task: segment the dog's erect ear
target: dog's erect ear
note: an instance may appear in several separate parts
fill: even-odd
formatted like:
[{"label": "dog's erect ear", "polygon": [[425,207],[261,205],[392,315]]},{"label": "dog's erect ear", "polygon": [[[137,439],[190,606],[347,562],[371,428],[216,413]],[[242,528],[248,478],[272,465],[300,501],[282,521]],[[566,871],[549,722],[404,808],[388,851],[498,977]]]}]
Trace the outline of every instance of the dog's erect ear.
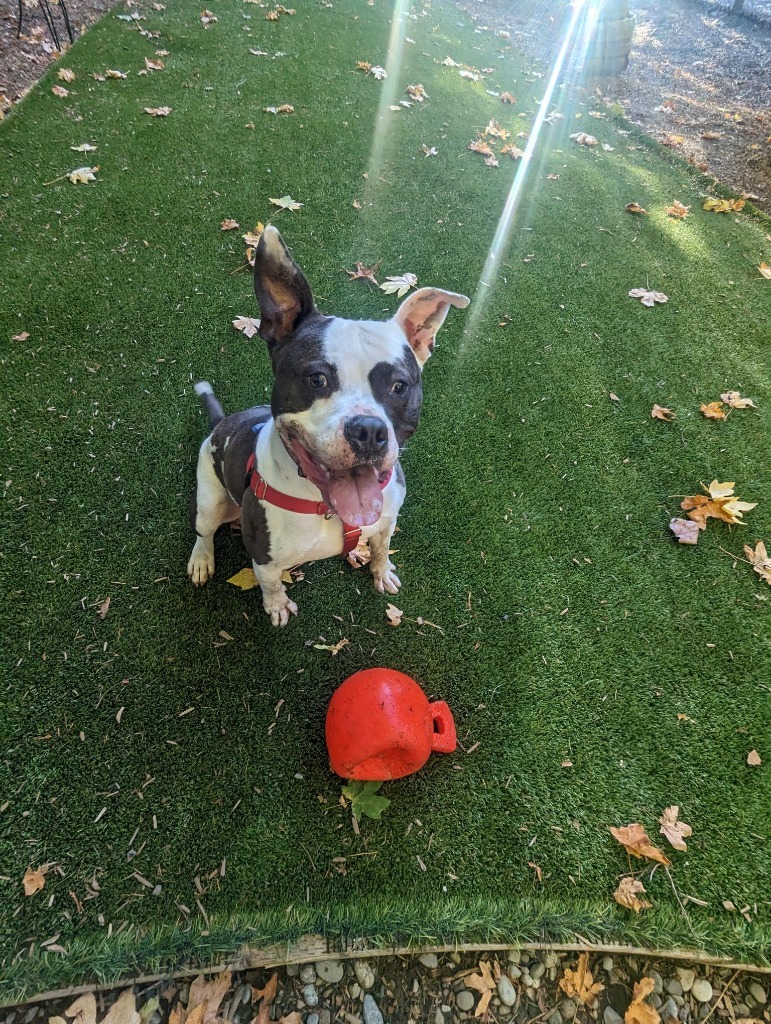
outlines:
[{"label": "dog's erect ear", "polygon": [[450,292],[435,288],[426,287],[420,289],[404,300],[392,320],[402,328],[421,368],[430,356],[434,348],[436,334],[443,323],[451,305],[460,308],[465,308],[469,303],[469,298],[461,294]]},{"label": "dog's erect ear", "polygon": [[275,227],[268,225],[264,230],[256,249],[254,271],[254,286],[261,313],[259,333],[271,348],[289,335],[303,319],[315,311],[312,293],[307,281],[289,254],[279,232]]}]

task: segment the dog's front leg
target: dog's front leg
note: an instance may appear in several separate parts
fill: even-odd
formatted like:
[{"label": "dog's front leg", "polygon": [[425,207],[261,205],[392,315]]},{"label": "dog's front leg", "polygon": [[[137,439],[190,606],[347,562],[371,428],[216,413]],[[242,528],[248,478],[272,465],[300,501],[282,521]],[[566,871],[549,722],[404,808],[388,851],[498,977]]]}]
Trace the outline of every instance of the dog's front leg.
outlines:
[{"label": "dog's front leg", "polygon": [[298,609],[296,603],[289,598],[281,578],[284,569],[273,563],[262,565],[253,560],[253,570],[262,590],[263,603],[266,612],[270,617],[273,625],[282,627],[288,624],[290,615],[297,615]]},{"label": "dog's front leg", "polygon": [[368,538],[368,542],[371,554],[370,569],[372,573],[375,589],[380,593],[398,594],[401,583],[395,572],[395,565],[390,561],[388,552],[395,525],[395,519],[385,518],[383,528]]}]

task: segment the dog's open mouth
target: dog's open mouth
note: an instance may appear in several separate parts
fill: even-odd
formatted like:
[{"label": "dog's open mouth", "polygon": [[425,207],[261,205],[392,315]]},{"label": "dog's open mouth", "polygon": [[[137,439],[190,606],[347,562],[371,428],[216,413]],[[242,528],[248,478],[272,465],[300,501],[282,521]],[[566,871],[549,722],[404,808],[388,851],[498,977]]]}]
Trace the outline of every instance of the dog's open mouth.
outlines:
[{"label": "dog's open mouth", "polygon": [[321,492],[325,503],[332,508],[343,522],[359,528],[375,524],[380,517],[383,505],[382,489],[389,477],[390,470],[383,471],[370,464],[357,465],[349,469],[331,469],[313,459],[305,447],[295,438],[290,438],[290,451],[303,473]]}]

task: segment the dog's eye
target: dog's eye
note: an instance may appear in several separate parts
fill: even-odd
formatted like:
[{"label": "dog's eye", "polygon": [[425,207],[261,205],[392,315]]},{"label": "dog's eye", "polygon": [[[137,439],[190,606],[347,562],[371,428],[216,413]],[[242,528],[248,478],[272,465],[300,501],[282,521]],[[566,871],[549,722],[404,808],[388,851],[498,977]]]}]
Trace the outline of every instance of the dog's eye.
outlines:
[{"label": "dog's eye", "polygon": [[408,384],[402,380],[398,380],[393,383],[391,390],[391,393],[397,395],[402,395],[406,392],[408,388]]},{"label": "dog's eye", "polygon": [[328,380],[325,374],[319,372],[309,375],[307,378],[312,388],[317,389],[322,389],[328,387]]}]

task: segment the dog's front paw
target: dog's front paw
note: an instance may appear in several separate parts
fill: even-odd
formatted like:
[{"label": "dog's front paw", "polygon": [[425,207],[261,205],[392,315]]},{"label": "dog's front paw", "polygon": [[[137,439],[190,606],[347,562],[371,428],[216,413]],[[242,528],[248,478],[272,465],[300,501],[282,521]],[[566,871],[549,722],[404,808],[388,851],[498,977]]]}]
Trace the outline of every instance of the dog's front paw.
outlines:
[{"label": "dog's front paw", "polygon": [[214,573],[215,564],[213,548],[208,547],[199,537],[191,555],[187,567],[187,573],[195,586],[204,585]]},{"label": "dog's front paw", "polygon": [[395,572],[395,567],[389,560],[383,572],[377,572],[373,571],[373,580],[375,589],[382,594],[386,592],[390,594],[397,594],[401,587],[401,582]]},{"label": "dog's front paw", "polygon": [[290,599],[286,593],[274,594],[276,595],[265,596],[263,601],[265,610],[270,617],[272,625],[279,627],[283,627],[287,625],[291,614],[297,616],[298,610],[296,603]]}]

